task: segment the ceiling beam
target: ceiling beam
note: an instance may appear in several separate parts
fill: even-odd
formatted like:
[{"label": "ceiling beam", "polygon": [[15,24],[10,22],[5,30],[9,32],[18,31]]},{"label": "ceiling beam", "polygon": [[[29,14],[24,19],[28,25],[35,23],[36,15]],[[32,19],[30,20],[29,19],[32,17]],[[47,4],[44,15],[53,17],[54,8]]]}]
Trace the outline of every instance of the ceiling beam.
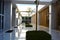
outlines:
[{"label": "ceiling beam", "polygon": [[[12,1],[13,3],[18,4],[35,4],[34,1]],[[42,5],[48,5],[52,3],[50,2],[43,2],[39,1],[39,4]]]}]

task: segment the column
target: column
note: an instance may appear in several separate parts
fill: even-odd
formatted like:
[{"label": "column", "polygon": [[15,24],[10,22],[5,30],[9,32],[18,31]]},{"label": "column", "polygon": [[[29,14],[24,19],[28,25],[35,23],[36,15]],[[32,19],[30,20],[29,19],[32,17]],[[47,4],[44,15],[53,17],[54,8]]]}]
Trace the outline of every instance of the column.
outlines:
[{"label": "column", "polygon": [[49,32],[51,35],[51,10],[52,12],[51,8],[52,9],[50,4],[49,7]]},{"label": "column", "polygon": [[52,29],[56,29],[57,24],[56,23],[56,15],[55,8],[54,4],[50,4],[52,5],[49,5],[49,33],[51,34]]},{"label": "column", "polygon": [[15,23],[16,13],[16,8],[13,7],[12,10],[13,10],[12,13],[12,27],[14,28],[15,27]]},{"label": "column", "polygon": [[52,29],[56,29],[57,24],[56,23],[56,13],[55,9],[56,11],[54,4],[52,4],[52,8],[51,11],[52,9],[51,20],[51,27]]},{"label": "column", "polygon": [[12,6],[11,2],[4,2],[4,12],[5,20],[4,20],[5,22],[4,25],[5,23],[4,27],[5,25],[4,30],[6,30],[12,29]]},{"label": "column", "polygon": [[3,32],[4,37],[3,40],[11,40],[12,38],[12,32],[5,32],[12,29],[12,3],[9,1],[4,1],[4,34]]}]

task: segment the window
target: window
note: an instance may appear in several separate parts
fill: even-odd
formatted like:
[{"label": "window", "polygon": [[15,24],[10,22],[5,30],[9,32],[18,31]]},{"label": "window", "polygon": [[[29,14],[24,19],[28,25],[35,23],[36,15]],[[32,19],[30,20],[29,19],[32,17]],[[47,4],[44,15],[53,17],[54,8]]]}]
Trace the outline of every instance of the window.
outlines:
[{"label": "window", "polygon": [[0,15],[1,13],[1,1],[0,3]]},{"label": "window", "polygon": [[0,14],[4,14],[4,0],[2,3],[0,0]]},{"label": "window", "polygon": [[1,28],[1,14],[0,16],[0,30]]},{"label": "window", "polygon": [[2,24],[1,22],[2,26],[2,30],[3,29],[4,23],[4,16],[2,16]]},{"label": "window", "polygon": [[0,1],[0,29],[3,29],[4,23],[4,3]]}]

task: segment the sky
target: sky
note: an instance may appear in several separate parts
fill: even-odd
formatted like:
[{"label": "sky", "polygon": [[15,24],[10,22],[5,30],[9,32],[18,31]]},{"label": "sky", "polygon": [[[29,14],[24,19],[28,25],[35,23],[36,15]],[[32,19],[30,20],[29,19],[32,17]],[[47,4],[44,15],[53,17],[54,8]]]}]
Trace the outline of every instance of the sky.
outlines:
[{"label": "sky", "polygon": [[[34,13],[33,11],[31,15],[35,14],[36,10],[36,5],[32,4],[16,4],[20,12],[21,11],[28,11],[28,8],[32,8],[30,9],[34,11]],[[28,12],[21,12],[21,15],[24,16],[28,16]],[[45,6],[46,5],[39,5],[38,7],[38,11]]]}]

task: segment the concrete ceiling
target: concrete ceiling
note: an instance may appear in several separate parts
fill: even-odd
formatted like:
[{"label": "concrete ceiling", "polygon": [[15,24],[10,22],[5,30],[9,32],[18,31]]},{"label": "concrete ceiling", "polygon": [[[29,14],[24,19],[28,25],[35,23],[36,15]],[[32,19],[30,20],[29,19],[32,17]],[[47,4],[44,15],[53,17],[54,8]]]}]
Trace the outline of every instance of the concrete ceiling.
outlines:
[{"label": "concrete ceiling", "polygon": [[[15,4],[35,4],[34,1],[36,0],[3,0],[6,1],[10,1]],[[38,3],[44,5],[48,4],[48,5],[52,3],[53,1],[53,3],[57,1],[58,0],[37,0],[40,2]]]},{"label": "concrete ceiling", "polygon": [[[34,1],[36,0],[12,0],[13,3],[18,4],[35,4]],[[45,4],[43,5],[48,4],[50,4],[52,0],[48,1],[49,0],[45,0],[41,1],[43,0],[38,0],[39,2],[39,4]]]}]

